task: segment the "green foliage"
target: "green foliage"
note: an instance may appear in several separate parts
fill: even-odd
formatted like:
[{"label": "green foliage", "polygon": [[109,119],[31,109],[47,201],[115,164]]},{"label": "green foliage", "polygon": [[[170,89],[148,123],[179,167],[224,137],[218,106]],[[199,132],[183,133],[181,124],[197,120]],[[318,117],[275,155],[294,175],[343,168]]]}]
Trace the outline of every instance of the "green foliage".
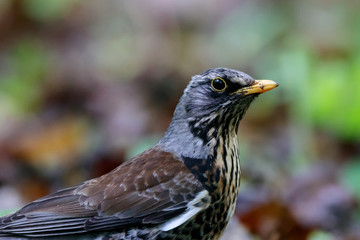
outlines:
[{"label": "green foliage", "polygon": [[360,94],[360,74],[352,59],[348,60],[337,60],[317,62],[312,75],[312,80],[310,83],[308,96],[310,100],[311,112],[314,122],[316,125],[326,129],[335,133],[341,137],[347,139],[355,139],[360,137],[360,116],[359,112]]},{"label": "green foliage", "polygon": [[16,210],[1,210],[0,208],[0,217],[1,217],[14,212]]},{"label": "green foliage", "polygon": [[24,3],[25,10],[26,10],[28,15],[32,18],[37,20],[42,21],[56,20],[64,17],[69,11],[70,6],[75,2],[77,1],[75,0],[52,0],[48,1],[38,0],[25,0]]},{"label": "green foliage", "polygon": [[149,137],[145,137],[133,144],[132,145],[128,150],[125,160],[128,160],[136,155],[141,153],[147,149],[153,146],[157,142],[160,137],[161,136],[147,136]]},{"label": "green foliage", "polygon": [[48,63],[48,59],[45,51],[36,40],[29,38],[25,38],[18,42],[8,51],[7,65],[11,67],[5,69],[0,77],[0,96],[6,100],[2,102],[10,102],[14,111],[20,113],[29,110],[38,105],[39,95],[47,69]]},{"label": "green foliage", "polygon": [[333,237],[328,233],[321,231],[315,231],[313,232],[312,232],[308,238],[308,240],[334,240],[334,237]]},{"label": "green foliage", "polygon": [[[267,45],[271,43],[279,34],[284,31],[288,25],[286,18],[283,13],[279,11],[270,4],[268,4],[266,8],[259,8],[255,2],[250,1],[243,3],[246,5],[235,9],[228,15],[223,20],[214,35],[211,42],[214,45],[212,50],[216,56],[214,60],[216,65],[233,65],[234,63],[246,66],[249,62],[249,58],[251,58]],[[252,17],[256,15],[256,18]]]},{"label": "green foliage", "polygon": [[345,165],[341,172],[340,179],[343,185],[347,187],[356,197],[359,201],[360,199],[360,172],[360,158],[351,161]]},{"label": "green foliage", "polygon": [[360,50],[357,55],[341,56],[332,56],[327,59],[325,59],[304,43],[289,40],[285,47],[271,50],[262,57],[257,68],[261,74],[279,82],[284,94],[284,100],[292,106],[291,113],[298,123],[294,122],[294,124],[305,124],[309,131],[313,128],[319,128],[332,133],[345,140],[354,140],[360,138],[360,116],[359,112],[360,94],[360,70],[358,66],[360,65]]}]

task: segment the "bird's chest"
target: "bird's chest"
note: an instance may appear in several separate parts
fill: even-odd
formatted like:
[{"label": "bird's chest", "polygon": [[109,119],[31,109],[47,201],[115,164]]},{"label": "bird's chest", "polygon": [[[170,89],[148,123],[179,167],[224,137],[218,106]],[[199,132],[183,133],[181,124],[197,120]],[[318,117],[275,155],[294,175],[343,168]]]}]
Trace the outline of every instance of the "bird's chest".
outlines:
[{"label": "bird's chest", "polygon": [[[235,209],[236,200],[238,195],[238,191],[240,184],[240,168],[237,143],[236,139],[230,139],[226,142],[220,142],[219,147],[215,150],[216,156],[214,163],[211,168],[204,171],[198,171],[205,168],[197,166],[196,168],[192,168],[193,172],[196,173],[203,182],[210,194],[211,198],[211,202],[208,208],[200,213],[193,219],[183,226],[176,230],[177,231],[176,236],[191,236],[189,239],[216,239],[220,238],[233,214]],[[181,239],[187,239],[189,238],[178,238]]]},{"label": "bird's chest", "polygon": [[207,219],[206,219],[209,223],[209,228],[215,229],[215,239],[220,238],[230,220],[234,213],[240,185],[240,164],[238,154],[238,147],[236,139],[230,139],[218,148],[216,163],[214,167],[215,173],[220,174],[220,177],[216,177],[216,184],[213,184],[213,192],[211,193],[212,201],[211,207],[206,211]]},{"label": "bird's chest", "polygon": [[217,178],[218,180],[216,185],[214,185],[214,190],[212,194],[213,209],[209,209],[209,211],[214,211],[215,213],[209,222],[213,225],[218,227],[220,229],[217,232],[220,237],[224,230],[227,224],[230,220],[234,213],[239,189],[240,185],[240,174],[241,172],[239,159],[237,137],[231,137],[227,138],[222,138],[216,152],[216,160],[214,166],[214,172],[221,175]]}]

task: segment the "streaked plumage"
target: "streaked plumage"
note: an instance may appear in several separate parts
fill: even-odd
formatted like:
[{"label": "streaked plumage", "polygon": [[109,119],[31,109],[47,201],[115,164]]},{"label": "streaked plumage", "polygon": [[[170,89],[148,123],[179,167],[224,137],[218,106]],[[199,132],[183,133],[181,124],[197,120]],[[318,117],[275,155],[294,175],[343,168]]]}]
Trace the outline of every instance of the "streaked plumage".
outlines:
[{"label": "streaked plumage", "polygon": [[208,70],[194,77],[185,90],[175,111],[173,119],[165,135],[155,146],[133,158],[107,174],[79,185],[56,192],[33,202],[13,214],[0,219],[0,239],[28,239],[33,237],[45,239],[197,239],[219,239],[234,211],[240,180],[240,168],[238,156],[237,131],[238,125],[246,110],[254,98],[259,94],[278,86],[273,82],[259,83],[249,76],[239,71],[223,68],[217,68]]}]

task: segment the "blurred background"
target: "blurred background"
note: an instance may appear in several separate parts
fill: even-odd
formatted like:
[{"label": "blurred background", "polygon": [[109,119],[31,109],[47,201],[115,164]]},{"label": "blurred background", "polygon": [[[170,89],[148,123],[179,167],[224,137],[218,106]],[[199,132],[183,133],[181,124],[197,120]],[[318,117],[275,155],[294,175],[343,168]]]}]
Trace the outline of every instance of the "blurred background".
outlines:
[{"label": "blurred background", "polygon": [[242,184],[235,216],[223,239],[290,239],[295,240],[360,239],[360,13],[360,2],[356,0],[267,0],[206,0],[192,1],[140,0],[136,1],[24,0],[0,0],[0,214],[11,212],[27,203],[53,191],[103,174],[155,143],[167,128],[176,104],[191,76],[213,67],[228,67],[244,71],[258,79],[271,79],[280,83],[280,87],[263,95],[253,104],[241,124],[239,131],[242,168]]}]

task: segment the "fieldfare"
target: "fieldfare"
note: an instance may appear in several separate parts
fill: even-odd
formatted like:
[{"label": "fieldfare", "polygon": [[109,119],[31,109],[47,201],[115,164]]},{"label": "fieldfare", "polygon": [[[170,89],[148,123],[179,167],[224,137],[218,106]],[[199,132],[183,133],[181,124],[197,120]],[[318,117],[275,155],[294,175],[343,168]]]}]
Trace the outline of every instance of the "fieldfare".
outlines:
[{"label": "fieldfare", "polygon": [[0,239],[117,239],[122,240],[185,239],[189,240],[200,239],[219,239],[234,212],[240,181],[240,169],[237,136],[238,125],[252,101],[260,94],[279,86],[275,82],[268,80],[256,80],[242,72],[225,68],[213,68],[193,77],[176,107],[171,123],[165,134],[156,145],[121,165],[109,173],[76,186],[61,190],[34,201],[13,214],[0,218]]}]

